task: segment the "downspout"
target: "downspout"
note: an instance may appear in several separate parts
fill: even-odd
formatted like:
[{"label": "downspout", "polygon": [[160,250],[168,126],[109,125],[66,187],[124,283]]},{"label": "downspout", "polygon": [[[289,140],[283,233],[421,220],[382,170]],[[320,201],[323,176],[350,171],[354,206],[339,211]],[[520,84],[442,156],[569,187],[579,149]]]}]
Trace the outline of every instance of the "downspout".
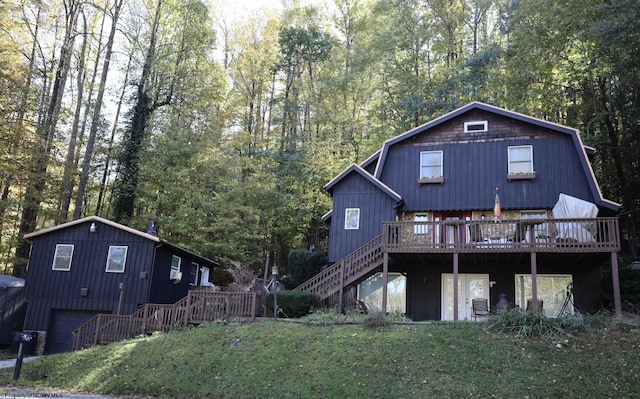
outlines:
[{"label": "downspout", "polygon": [[164,243],[160,242],[156,245],[154,245],[154,249],[152,259],[149,278],[149,283],[147,287],[147,291],[145,304],[146,303],[150,303],[150,295],[152,291],[152,287],[153,281],[155,274],[155,263],[157,251],[157,249],[161,247]]}]

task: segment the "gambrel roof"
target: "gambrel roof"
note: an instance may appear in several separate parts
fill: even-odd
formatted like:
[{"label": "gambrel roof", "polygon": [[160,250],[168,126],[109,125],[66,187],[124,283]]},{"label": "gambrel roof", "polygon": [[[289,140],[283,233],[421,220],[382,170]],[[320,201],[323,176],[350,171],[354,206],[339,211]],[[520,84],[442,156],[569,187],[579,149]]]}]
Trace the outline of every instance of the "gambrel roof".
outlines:
[{"label": "gambrel roof", "polygon": [[498,107],[479,102],[473,102],[451,112],[408,131],[400,135],[385,141],[381,149],[365,161],[365,166],[377,161],[374,174],[374,179],[381,179],[390,149],[395,145],[401,143],[453,119],[457,118],[470,111],[477,110],[495,114],[509,119],[543,128],[570,137],[580,160],[580,166],[588,180],[589,188],[597,205],[610,210],[619,211],[621,205],[603,197],[587,155],[595,153],[594,149],[583,144],[577,129],[550,122]]}]

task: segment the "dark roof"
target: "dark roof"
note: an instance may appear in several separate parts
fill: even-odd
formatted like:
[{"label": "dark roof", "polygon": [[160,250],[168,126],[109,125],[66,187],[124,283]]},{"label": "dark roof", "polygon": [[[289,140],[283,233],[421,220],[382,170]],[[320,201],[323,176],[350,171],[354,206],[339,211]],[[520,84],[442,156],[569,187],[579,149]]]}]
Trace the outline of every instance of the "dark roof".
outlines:
[{"label": "dark roof", "polygon": [[139,230],[134,229],[124,225],[96,216],[90,216],[84,218],[57,225],[24,235],[24,239],[30,239],[74,226],[80,224],[91,222],[97,222],[105,224],[141,237],[148,240],[155,242],[161,245],[165,245],[175,250],[201,259],[209,263],[217,264],[219,263],[192,252],[184,248],[163,240],[156,236]]},{"label": "dark roof", "polygon": [[379,180],[375,178],[369,173],[361,167],[355,164],[352,164],[341,173],[323,187],[331,194],[336,184],[346,177],[352,173],[356,173],[360,175],[382,191],[397,202],[402,202],[402,197],[394,191]]},{"label": "dark roof", "polygon": [[7,289],[5,288],[14,287],[24,287],[25,281],[24,279],[16,277],[9,275],[0,275],[0,288]]}]

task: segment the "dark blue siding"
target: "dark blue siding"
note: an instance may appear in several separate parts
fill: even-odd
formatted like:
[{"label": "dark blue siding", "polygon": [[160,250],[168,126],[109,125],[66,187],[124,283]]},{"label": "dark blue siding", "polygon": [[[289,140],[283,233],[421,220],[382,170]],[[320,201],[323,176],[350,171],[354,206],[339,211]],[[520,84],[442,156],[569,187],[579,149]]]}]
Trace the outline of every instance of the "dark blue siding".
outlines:
[{"label": "dark blue siding", "polygon": [[[516,139],[458,144],[448,144],[405,146],[395,146],[390,149],[381,176],[382,181],[403,197],[406,211],[473,210],[493,209],[495,188],[499,187],[502,209],[519,209],[552,208],[561,192],[593,202],[597,201],[590,192],[590,186],[571,138],[555,136],[550,138]],[[507,148],[512,145],[533,145],[534,168],[536,173],[536,180],[507,180],[508,163]],[[419,184],[419,153],[426,150],[443,150],[444,184]]]},{"label": "dark blue siding", "polygon": [[[34,238],[25,286],[25,295],[29,300],[29,308],[25,325],[25,329],[46,330],[51,309],[65,309],[92,310],[116,314],[120,295],[120,283],[124,284],[122,314],[132,313],[141,304],[145,303],[147,298],[149,279],[140,279],[140,272],[151,272],[155,242],[106,224],[99,224],[95,233],[89,233],[90,222],[55,231]],[[124,274],[105,272],[108,250],[110,245],[119,245],[128,247]],[[52,268],[56,244],[74,244],[74,249],[70,271],[57,271]],[[81,296],[81,288],[87,288],[87,296]]]},{"label": "dark blue siding", "polygon": [[[185,252],[177,252],[174,248],[165,246],[160,246],[157,250],[154,270],[152,278],[151,289],[149,300],[150,303],[167,303],[171,304],[176,302],[183,298],[187,295],[190,285],[189,286],[191,262],[195,262],[200,266],[209,267],[212,274],[213,272],[212,266],[202,262]],[[181,266],[182,278],[179,282],[169,279],[173,254],[181,258]]]},{"label": "dark blue siding", "polygon": [[[395,220],[395,201],[377,187],[357,173],[352,173],[340,182],[333,191],[334,204],[332,221],[330,227],[329,262],[335,262],[347,255],[382,233],[382,222]],[[348,230],[344,229],[345,221],[345,212],[346,208],[360,208],[360,214],[359,230]]]}]

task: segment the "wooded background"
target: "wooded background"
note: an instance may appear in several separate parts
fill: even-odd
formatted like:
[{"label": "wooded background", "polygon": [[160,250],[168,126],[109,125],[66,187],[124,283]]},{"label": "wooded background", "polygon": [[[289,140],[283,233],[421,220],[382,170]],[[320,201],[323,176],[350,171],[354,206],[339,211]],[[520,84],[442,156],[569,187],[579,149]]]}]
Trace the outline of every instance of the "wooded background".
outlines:
[{"label": "wooded background", "polygon": [[330,0],[309,5],[289,0],[276,7],[233,15],[214,0],[0,0],[0,272],[23,277],[30,246],[21,236],[34,230],[95,214],[145,231],[150,217],[158,222],[160,237],[208,257],[263,269],[267,252],[286,271],[287,253],[296,247],[326,251],[326,228],[320,218],[332,205],[322,186],[351,162],[361,162],[379,148],[383,141],[472,101],[477,100],[580,129],[583,142],[598,149],[593,165],[605,198],[624,204],[621,222],[626,258],[637,259],[640,187],[640,8],[635,0]]}]

